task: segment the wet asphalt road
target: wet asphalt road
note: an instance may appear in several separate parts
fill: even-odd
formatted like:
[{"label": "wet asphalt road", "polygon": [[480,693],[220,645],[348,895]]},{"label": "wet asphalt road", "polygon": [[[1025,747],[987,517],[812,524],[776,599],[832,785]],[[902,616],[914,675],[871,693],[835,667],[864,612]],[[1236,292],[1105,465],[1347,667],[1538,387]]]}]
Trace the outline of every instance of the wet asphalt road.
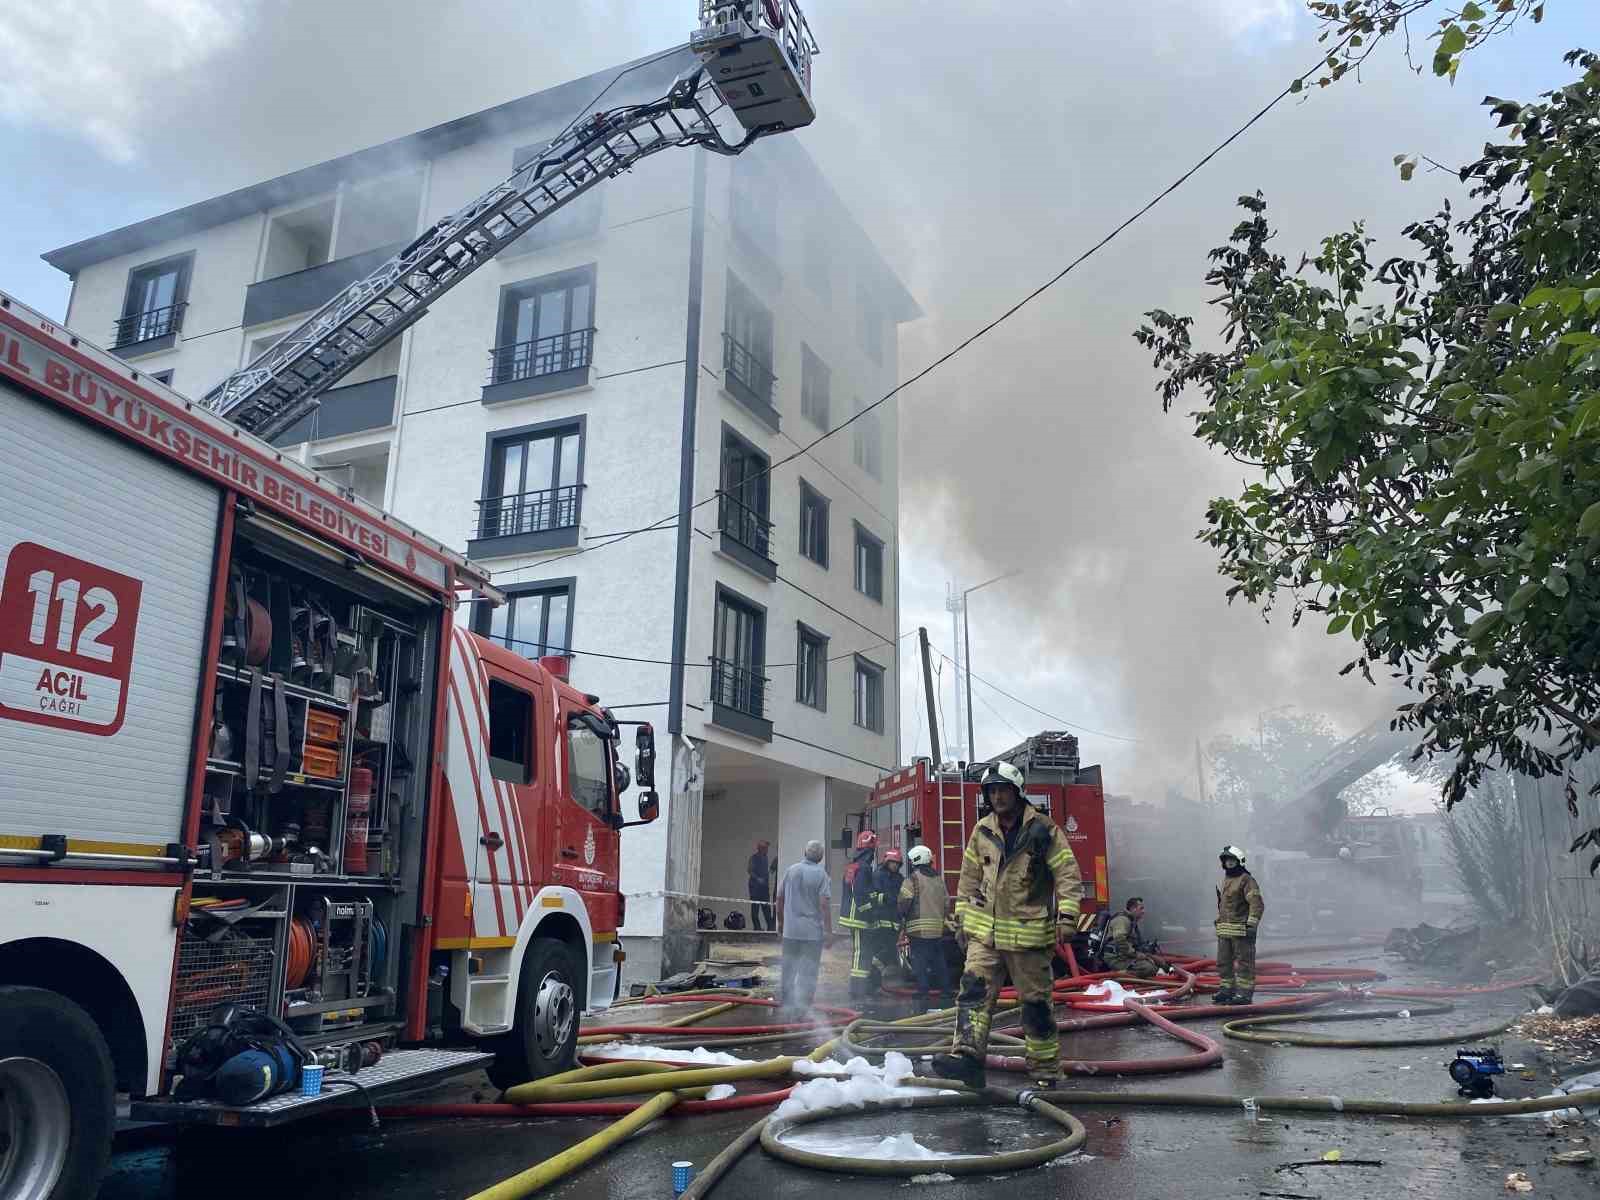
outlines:
[{"label": "wet asphalt road", "polygon": [[[1253,1120],[1243,1112],[1068,1106],[1088,1128],[1083,1155],[1013,1175],[972,1177],[936,1186],[939,1200],[1026,1195],[1120,1200],[1127,1197],[1264,1197],[1291,1200],[1368,1196],[1503,1197],[1508,1172],[1526,1171],[1538,1197],[1593,1198],[1600,1190],[1596,1168],[1551,1165],[1552,1153],[1584,1144],[1600,1150],[1600,1132],[1593,1123],[1551,1135],[1541,1119],[1485,1119],[1452,1122],[1294,1114]],[[368,1131],[364,1115],[337,1114],[257,1135],[210,1130],[193,1139],[137,1140],[117,1152],[101,1200],[165,1200],[178,1197],[279,1200],[461,1200],[605,1128],[608,1120],[565,1118],[388,1122],[381,1131]],[[1428,1100],[1455,1098],[1444,1067],[1454,1048],[1336,1051],[1227,1042],[1223,1066],[1173,1076],[1075,1081],[1093,1090],[1199,1091],[1237,1095],[1298,1094]],[[607,1156],[542,1195],[630,1200],[670,1198],[670,1163],[677,1158],[704,1165],[765,1109],[657,1122]],[[857,1116],[807,1131],[883,1137],[910,1131],[928,1148],[969,1153],[1045,1139],[1050,1127],[1016,1110],[990,1109]],[[904,1181],[819,1173],[773,1161],[756,1148],[717,1186],[714,1197],[814,1197],[820,1187],[832,1198],[891,1196],[910,1186]],[[1065,1058],[1114,1058],[1167,1055],[1175,1043],[1148,1028],[1128,1028],[1063,1036]],[[1384,1036],[1484,1025],[1520,1008],[1520,997],[1466,1004],[1451,1016],[1385,1022]],[[1540,1070],[1536,1082],[1509,1076],[1503,1095],[1543,1095],[1551,1075],[1532,1048],[1501,1040],[1506,1060]],[[414,1099],[457,1102],[494,1096],[477,1075]],[[1345,1159],[1378,1160],[1381,1166],[1283,1167],[1337,1149]],[[1370,954],[1315,957],[1321,962],[1394,968]],[[1217,1021],[1190,1025],[1220,1037]],[[749,1009],[721,1020],[751,1024]]]}]

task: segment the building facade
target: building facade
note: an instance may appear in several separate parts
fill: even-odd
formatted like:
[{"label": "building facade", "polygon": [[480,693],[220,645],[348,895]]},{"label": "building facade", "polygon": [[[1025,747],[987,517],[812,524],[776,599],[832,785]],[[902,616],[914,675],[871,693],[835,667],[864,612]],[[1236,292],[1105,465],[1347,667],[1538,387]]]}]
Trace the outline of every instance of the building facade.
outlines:
[{"label": "building facade", "polygon": [[[623,834],[629,974],[645,978],[694,954],[696,909],[745,910],[747,861],[758,838],[770,841],[776,865],[795,861],[810,837],[833,841],[877,777],[898,764],[897,428],[888,404],[812,448],[810,442],[888,391],[896,380],[897,327],[920,312],[793,135],[763,140],[736,160],[692,150],[670,150],[579,197],[435,304],[428,315],[324,396],[322,406],[276,440],[288,452],[488,565],[512,601],[493,612],[463,604],[457,619],[529,656],[570,655],[572,679],[627,719],[652,721],[660,735],[662,819]],[[559,132],[615,73],[610,71],[56,250],[44,256],[74,280],[67,323],[189,396],[199,396],[445,214],[496,183]],[[633,71],[624,101],[661,94],[688,60],[668,59]]]}]

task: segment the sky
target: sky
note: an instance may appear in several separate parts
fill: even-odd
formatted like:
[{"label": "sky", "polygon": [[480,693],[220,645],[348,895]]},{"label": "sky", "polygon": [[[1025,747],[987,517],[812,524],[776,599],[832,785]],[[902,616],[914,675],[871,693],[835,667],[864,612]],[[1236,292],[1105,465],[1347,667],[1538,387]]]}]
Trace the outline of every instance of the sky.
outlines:
[{"label": "sky", "polygon": [[[1208,498],[1238,489],[1240,472],[1193,440],[1184,403],[1163,415],[1147,357],[1130,336],[1151,307],[1195,314],[1206,337],[1205,255],[1236,222],[1235,197],[1261,189],[1291,262],[1323,236],[1362,220],[1383,251],[1400,250],[1399,229],[1460,192],[1452,176],[1423,170],[1405,184],[1392,163],[1400,152],[1465,163],[1490,135],[1481,96],[1527,97],[1567,79],[1559,56],[1596,32],[1585,0],[1552,0],[1545,25],[1524,27],[1466,62],[1454,87],[1408,70],[1398,44],[1379,48],[1359,78],[1285,102],[1147,217],[1000,328],[901,397],[901,630],[927,625],[936,650],[953,653],[945,590],[1020,571],[970,597],[977,749],[987,756],[1044,727],[1076,726],[1086,761],[1103,763],[1108,790],[1156,801],[1172,786],[1196,791],[1196,743],[1253,730],[1259,713],[1288,705],[1327,714],[1350,732],[1386,715],[1403,695],[1338,674],[1354,644],[1225,602],[1213,552],[1194,540]],[[1194,163],[1317,58],[1316,27],[1297,0],[955,0],[809,0],[805,8],[823,49],[813,77],[819,121],[798,135],[927,313],[900,331],[901,375],[909,375],[1035,288]],[[0,157],[9,167],[0,199],[0,287],[54,316],[64,313],[68,281],[37,258],[42,251],[681,43],[695,16],[689,0],[594,0],[559,5],[457,0],[74,0],[72,21],[50,6],[0,6]],[[914,653],[905,654],[903,756],[929,749]],[[941,665],[942,718],[955,722],[953,671]]]}]

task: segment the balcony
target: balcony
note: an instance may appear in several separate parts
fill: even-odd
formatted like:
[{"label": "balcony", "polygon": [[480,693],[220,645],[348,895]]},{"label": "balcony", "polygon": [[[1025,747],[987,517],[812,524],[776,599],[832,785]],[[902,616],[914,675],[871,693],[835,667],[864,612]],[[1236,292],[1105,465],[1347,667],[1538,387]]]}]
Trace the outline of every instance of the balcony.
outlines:
[{"label": "balcony", "polygon": [[179,302],[171,305],[125,316],[115,322],[112,350],[123,358],[152,353],[171,348],[175,344],[176,336],[181,330],[183,315],[188,302]]},{"label": "balcony", "polygon": [[574,485],[481,499],[477,503],[478,515],[476,529],[467,546],[468,557],[481,558],[522,554],[577,546],[584,484]]},{"label": "balcony", "polygon": [[717,494],[720,537],[719,551],[768,581],[776,580],[777,566],[770,556],[772,522],[761,512],[745,503],[729,492],[719,490]]},{"label": "balcony", "polygon": [[364,278],[396,254],[406,243],[398,242],[363,253],[348,256],[257,282],[247,288],[242,323],[247,328],[273,322],[290,316],[315,310],[353,283]]},{"label": "balcony", "polygon": [[274,445],[281,447],[386,428],[393,425],[398,376],[390,375],[363,382],[330,389],[322,395],[320,405],[271,440]]},{"label": "balcony", "polygon": [[483,388],[482,402],[487,405],[552,393],[586,385],[588,381],[596,330],[592,327],[567,331],[538,339],[496,347],[490,350],[488,380]]},{"label": "balcony", "polygon": [[768,677],[758,673],[753,667],[730,660],[713,657],[710,661],[712,722],[726,729],[767,742],[772,741],[772,722],[764,717]]},{"label": "balcony", "polygon": [[775,376],[768,365],[729,334],[724,333],[724,388],[737,400],[763,421],[772,431],[777,432],[780,427],[780,416],[773,403]]}]

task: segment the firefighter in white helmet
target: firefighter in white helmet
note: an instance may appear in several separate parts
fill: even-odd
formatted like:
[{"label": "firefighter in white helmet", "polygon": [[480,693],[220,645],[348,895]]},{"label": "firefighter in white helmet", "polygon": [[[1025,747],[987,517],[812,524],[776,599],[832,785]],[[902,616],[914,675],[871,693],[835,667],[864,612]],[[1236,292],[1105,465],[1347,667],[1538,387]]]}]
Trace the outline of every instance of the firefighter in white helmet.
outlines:
[{"label": "firefighter in white helmet", "polygon": [[942,877],[933,864],[933,852],[927,845],[912,847],[907,856],[909,871],[898,894],[898,910],[905,923],[911,971],[916,985],[916,1012],[921,1013],[942,1002],[942,996],[950,991],[943,939],[947,928],[948,894]]},{"label": "firefighter in white helmet", "polygon": [[1223,1005],[1248,1005],[1254,1000],[1257,929],[1264,913],[1264,902],[1260,887],[1245,865],[1246,851],[1235,845],[1227,845],[1218,856],[1226,879],[1217,889],[1218,910],[1215,925],[1217,937],[1217,969],[1220,985],[1213,1002]]},{"label": "firefighter in white helmet", "polygon": [[1051,962],[1058,942],[1067,941],[1075,934],[1080,905],[1081,873],[1065,834],[1050,818],[1025,802],[1023,772],[1008,762],[996,762],[985,770],[980,785],[992,811],[978,821],[965,850],[956,906],[957,937],[965,946],[965,961],[957,996],[957,1021],[951,1054],[934,1056],[936,1074],[981,1087],[991,1018],[1006,973],[1018,992],[1029,1073],[1038,1086],[1052,1086],[1060,1077],[1058,1033],[1053,1012]]}]

